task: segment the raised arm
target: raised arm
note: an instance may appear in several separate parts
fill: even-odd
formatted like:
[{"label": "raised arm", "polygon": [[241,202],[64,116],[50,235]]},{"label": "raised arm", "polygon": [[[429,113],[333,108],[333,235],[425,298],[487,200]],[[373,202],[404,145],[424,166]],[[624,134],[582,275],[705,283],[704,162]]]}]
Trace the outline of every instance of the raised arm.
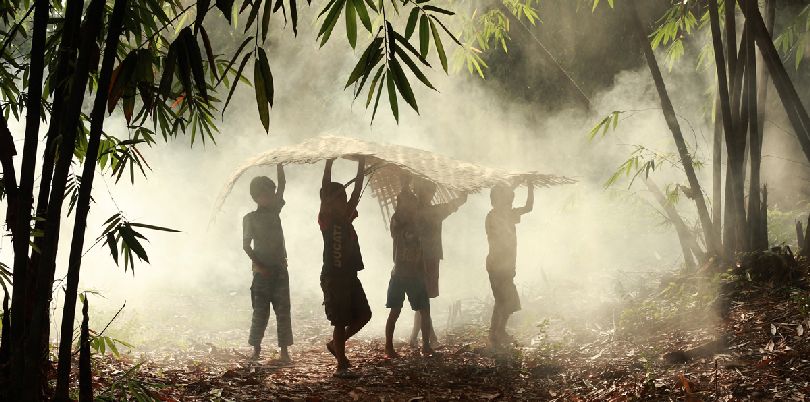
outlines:
[{"label": "raised arm", "polygon": [[524,207],[517,209],[518,213],[525,214],[532,211],[534,202],[534,185],[531,183],[527,183],[528,190],[528,194],[526,203]]},{"label": "raised arm", "polygon": [[326,188],[331,181],[331,174],[332,166],[334,162],[335,158],[331,158],[331,159],[326,160],[322,181],[322,188]]},{"label": "raised arm", "polygon": [[277,190],[276,192],[279,199],[283,199],[284,192],[286,187],[286,179],[283,166],[280,162],[277,166]]},{"label": "raised arm", "polygon": [[365,156],[359,156],[358,161],[358,168],[355,180],[354,181],[354,188],[349,201],[349,210],[355,209],[358,204],[363,187],[364,183],[365,163]]}]

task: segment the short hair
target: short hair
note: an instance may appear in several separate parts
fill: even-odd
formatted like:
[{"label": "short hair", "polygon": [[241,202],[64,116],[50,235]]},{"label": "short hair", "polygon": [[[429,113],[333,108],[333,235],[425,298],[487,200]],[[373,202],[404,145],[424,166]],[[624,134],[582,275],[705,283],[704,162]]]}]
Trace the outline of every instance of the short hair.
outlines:
[{"label": "short hair", "polygon": [[513,189],[509,186],[502,184],[497,184],[491,189],[490,196],[491,203],[493,206],[499,203],[509,204],[510,206],[514,198],[515,194]]},{"label": "short hair", "polygon": [[274,193],[276,188],[276,184],[273,180],[266,176],[257,176],[252,179],[250,183],[250,194],[254,201],[256,202],[261,193],[268,192]]},{"label": "short hair", "polygon": [[430,180],[423,179],[417,181],[417,185],[415,186],[415,190],[420,193],[426,193],[435,194],[437,190],[437,184]]},{"label": "short hair", "polygon": [[322,199],[332,196],[334,194],[342,195],[345,200],[346,194],[345,186],[338,182],[329,182],[325,187],[321,189],[322,195],[321,193]]},{"label": "short hair", "polygon": [[417,202],[417,198],[414,193],[408,190],[402,190],[398,195],[396,201],[396,207],[397,209],[403,204],[411,203],[412,206],[416,206]]}]

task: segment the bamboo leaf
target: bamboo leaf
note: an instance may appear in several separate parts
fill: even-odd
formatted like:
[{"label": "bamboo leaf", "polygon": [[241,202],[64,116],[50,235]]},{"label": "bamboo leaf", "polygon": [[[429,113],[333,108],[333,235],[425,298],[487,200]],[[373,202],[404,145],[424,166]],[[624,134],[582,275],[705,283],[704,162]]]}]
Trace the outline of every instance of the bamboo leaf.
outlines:
[{"label": "bamboo leaf", "polygon": [[[378,70],[373,79],[368,94],[366,104],[366,108],[370,105],[372,98],[380,78],[384,70],[385,66],[383,65],[378,68]],[[382,87],[382,84],[380,84],[380,87]]]},{"label": "bamboo leaf", "polygon": [[451,16],[455,14],[454,12],[441,8],[431,5],[426,5],[422,7],[425,11],[430,11],[439,13],[447,15],[451,15]]},{"label": "bamboo leaf", "polygon": [[356,47],[357,35],[357,28],[356,13],[353,0],[347,0],[345,6],[345,18],[347,39],[348,39],[350,45],[353,49]]},{"label": "bamboo leaf", "polygon": [[436,50],[442,66],[445,72],[448,73],[448,67],[447,56],[442,43],[438,30],[432,20],[430,20],[430,25],[434,42],[436,46]]},{"label": "bamboo leaf", "polygon": [[233,12],[233,0],[216,0],[216,6],[223,14],[228,22],[231,23],[231,16]]},{"label": "bamboo leaf", "polygon": [[373,28],[372,25],[365,2],[362,0],[350,0],[354,2],[354,7],[359,18],[361,22],[368,32],[371,32]]},{"label": "bamboo leaf", "polygon": [[332,6],[332,8],[325,19],[322,25],[318,34],[318,37],[321,38],[320,46],[322,46],[328,41],[335,26],[337,22],[338,18],[346,0],[336,0]]},{"label": "bamboo leaf", "polygon": [[298,14],[297,7],[297,0],[289,0],[290,12],[290,13],[294,35],[297,37]]},{"label": "bamboo leaf", "polygon": [[203,24],[203,21],[208,11],[210,3],[210,0],[197,0],[196,7],[196,13],[194,25],[194,29],[195,33],[199,31]]},{"label": "bamboo leaf", "polygon": [[432,89],[435,90],[437,89],[430,83],[428,79],[418,67],[402,49],[397,46],[394,51],[401,56],[400,57],[414,74],[423,84]]},{"label": "bamboo leaf", "polygon": [[429,25],[427,16],[422,15],[420,19],[419,35],[420,37],[420,54],[422,58],[426,58],[429,51],[429,47],[430,43],[429,38]]},{"label": "bamboo leaf", "polygon": [[269,23],[272,12],[271,8],[272,0],[265,0],[265,3],[263,11],[262,20],[262,42],[266,41],[267,36],[269,28]]},{"label": "bamboo leaf", "polygon": [[216,66],[215,59],[210,40],[204,27],[200,26],[200,31],[206,53],[208,64],[209,62],[209,69],[213,75],[214,79],[218,79]]},{"label": "bamboo leaf", "polygon": [[235,78],[232,86],[231,86],[224,105],[222,109],[222,117],[224,120],[224,114],[227,107],[237,86],[243,71],[252,53],[247,53],[244,57],[237,70],[236,75],[236,80]]},{"label": "bamboo leaf", "polygon": [[[217,82],[215,86],[218,86],[226,76],[228,71],[230,71],[233,65],[245,47],[253,39],[252,35],[243,41],[237,49],[237,50],[232,57],[225,69],[225,73],[222,74],[220,78]],[[171,52],[171,47],[170,50]]]},{"label": "bamboo leaf", "polygon": [[418,107],[410,84],[406,76],[399,63],[396,59],[391,59],[389,63],[389,71],[393,73],[394,80],[397,88],[405,101],[418,113]]},{"label": "bamboo leaf", "polygon": [[273,78],[266,53],[263,48],[258,48],[259,57],[260,65],[262,69],[262,75],[264,79],[265,89],[265,94],[267,95],[267,99],[271,108],[273,106],[274,96],[274,82]]},{"label": "bamboo leaf", "polygon": [[362,55],[360,59],[351,73],[347,82],[344,88],[348,87],[358,80],[361,76],[367,73],[373,66],[369,66],[369,62],[378,54],[382,53],[382,46],[383,37],[377,37],[371,42]]},{"label": "bamboo leaf", "polygon": [[417,21],[419,16],[419,7],[414,7],[411,11],[406,25],[405,36],[409,40],[413,34],[415,30]]},{"label": "bamboo leaf", "polygon": [[386,74],[386,79],[388,95],[389,102],[392,113],[398,124],[399,118],[399,114],[397,100],[395,85],[394,81],[390,71]]}]

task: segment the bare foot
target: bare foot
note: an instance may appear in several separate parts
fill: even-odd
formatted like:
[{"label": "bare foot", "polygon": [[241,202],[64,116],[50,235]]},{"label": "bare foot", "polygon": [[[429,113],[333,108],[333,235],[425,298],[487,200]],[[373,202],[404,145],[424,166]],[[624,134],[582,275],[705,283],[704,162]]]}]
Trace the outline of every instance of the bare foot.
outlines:
[{"label": "bare foot", "polygon": [[386,358],[391,359],[396,359],[400,357],[400,356],[393,347],[394,346],[386,346],[385,351]]},{"label": "bare foot", "polygon": [[416,336],[412,336],[409,341],[409,345],[411,348],[415,348],[418,347],[418,341]]},{"label": "bare foot", "polygon": [[258,361],[260,359],[261,347],[259,346],[254,346],[254,350],[252,355],[250,358],[250,360],[254,361]]},{"label": "bare foot", "polygon": [[422,355],[425,357],[430,357],[434,355],[435,353],[435,351],[429,346],[423,346],[422,351]]},{"label": "bare foot", "polygon": [[293,361],[292,360],[286,348],[285,348],[280,351],[280,353],[278,361],[282,363],[290,363]]}]

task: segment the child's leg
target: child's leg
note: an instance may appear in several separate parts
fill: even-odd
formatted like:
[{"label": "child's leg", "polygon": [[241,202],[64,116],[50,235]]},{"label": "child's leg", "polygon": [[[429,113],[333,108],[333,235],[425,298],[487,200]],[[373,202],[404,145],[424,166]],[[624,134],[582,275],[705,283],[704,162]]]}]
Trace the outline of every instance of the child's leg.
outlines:
[{"label": "child's leg", "polygon": [[429,305],[421,310],[420,309],[422,318],[421,324],[422,340],[422,347],[423,353],[428,354],[433,352],[431,345],[432,322],[430,314],[430,309]]},{"label": "child's leg", "polygon": [[261,279],[254,277],[253,285],[251,288],[251,296],[253,309],[248,343],[254,347],[254,357],[258,358],[258,353],[260,350],[262,340],[269,320],[270,310],[271,298],[267,291],[265,284],[261,282]]},{"label": "child's leg", "polygon": [[496,301],[493,309],[489,334],[489,339],[492,346],[496,346],[500,341],[500,336],[501,316],[499,303]]},{"label": "child's leg", "polygon": [[386,355],[391,358],[398,357],[393,345],[393,336],[395,328],[396,322],[400,314],[401,309],[397,308],[391,308],[389,314],[386,324],[385,329],[385,335],[386,339],[385,350]]},{"label": "child's leg", "polygon": [[332,343],[339,370],[347,369],[349,365],[348,360],[345,353],[345,344],[347,339],[346,332],[346,327],[338,325],[334,327],[333,334],[333,339]]},{"label": "child's leg", "polygon": [[418,336],[421,330],[421,315],[419,311],[415,311],[413,327],[410,338],[410,345],[416,347],[417,343]]},{"label": "child's leg", "polygon": [[293,344],[293,337],[291,319],[291,311],[288,278],[285,274],[282,279],[280,276],[275,284],[273,303],[273,308],[276,316],[277,326],[277,336],[280,349],[280,358],[283,360],[289,360],[288,347]]}]

